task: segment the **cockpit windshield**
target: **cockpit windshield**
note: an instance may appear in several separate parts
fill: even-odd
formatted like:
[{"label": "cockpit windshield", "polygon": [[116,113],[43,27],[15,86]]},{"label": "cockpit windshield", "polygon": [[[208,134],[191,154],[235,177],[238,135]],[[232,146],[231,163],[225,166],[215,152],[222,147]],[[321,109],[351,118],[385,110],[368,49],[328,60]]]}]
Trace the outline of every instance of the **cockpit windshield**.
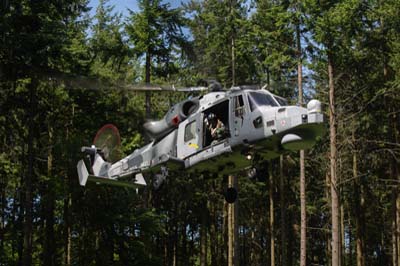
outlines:
[{"label": "cockpit windshield", "polygon": [[257,106],[278,106],[278,105],[275,101],[271,95],[265,93],[255,92],[250,92],[249,91],[248,96],[250,107],[251,112],[257,108]]},{"label": "cockpit windshield", "polygon": [[275,100],[279,103],[280,106],[288,106],[288,102],[287,100],[283,98],[278,96],[274,96]]}]

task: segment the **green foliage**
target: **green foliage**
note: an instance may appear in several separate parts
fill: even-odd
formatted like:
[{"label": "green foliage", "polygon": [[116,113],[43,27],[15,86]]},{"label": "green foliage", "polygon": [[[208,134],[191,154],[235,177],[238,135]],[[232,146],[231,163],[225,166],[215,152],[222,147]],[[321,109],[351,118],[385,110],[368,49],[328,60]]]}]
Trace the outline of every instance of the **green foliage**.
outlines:
[{"label": "green foliage", "polygon": [[[171,9],[169,4],[164,4],[159,0],[138,0],[139,12],[130,11],[130,16],[125,27],[125,29],[129,36],[130,41],[133,46],[132,50],[133,54],[139,58],[145,56],[145,60],[148,67],[152,66],[152,73],[157,77],[167,78],[177,73],[180,67],[174,62],[178,62],[180,56],[183,56],[186,51],[181,48],[187,48],[187,43],[181,28],[186,25],[180,9]],[[151,73],[146,74],[150,76]]]}]

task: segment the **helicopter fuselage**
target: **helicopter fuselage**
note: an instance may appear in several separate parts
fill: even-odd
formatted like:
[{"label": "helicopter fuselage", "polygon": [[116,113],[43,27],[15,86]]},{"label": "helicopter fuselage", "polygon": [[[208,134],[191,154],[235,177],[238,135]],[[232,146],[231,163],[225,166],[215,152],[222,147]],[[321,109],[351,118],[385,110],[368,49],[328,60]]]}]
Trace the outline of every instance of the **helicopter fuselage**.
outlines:
[{"label": "helicopter fuselage", "polygon": [[[231,174],[253,166],[263,161],[275,158],[286,152],[310,148],[323,133],[323,116],[321,110],[321,103],[316,100],[309,101],[307,108],[296,106],[289,106],[284,99],[274,95],[266,90],[255,90],[234,88],[228,91],[214,92],[182,102],[172,107],[163,119],[159,121],[147,123],[145,127],[153,137],[153,141],[114,164],[109,164],[96,155],[94,165],[98,159],[98,167],[93,166],[93,176],[109,179],[121,179],[125,177],[136,176],[136,183],[143,184],[141,174],[148,175],[154,174],[167,175],[174,171],[185,170],[192,173]],[[212,114],[223,123],[225,129],[223,135],[218,139],[213,138],[209,131],[209,123],[208,118]]]}]

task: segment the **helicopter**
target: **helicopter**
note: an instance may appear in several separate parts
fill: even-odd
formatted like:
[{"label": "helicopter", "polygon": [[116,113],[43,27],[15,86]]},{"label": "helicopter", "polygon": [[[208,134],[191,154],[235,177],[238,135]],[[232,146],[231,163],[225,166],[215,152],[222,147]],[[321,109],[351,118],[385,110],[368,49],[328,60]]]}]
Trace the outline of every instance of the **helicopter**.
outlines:
[{"label": "helicopter", "polygon": [[[268,91],[265,86],[236,86],[224,91],[220,85],[213,84],[210,92],[200,96],[189,98],[172,106],[161,120],[144,122],[143,128],[152,141],[146,145],[127,156],[117,161],[109,160],[113,152],[109,145],[102,145],[108,140],[97,142],[101,145],[84,146],[81,150],[86,156],[87,160],[81,159],[77,165],[80,186],[85,186],[88,180],[98,183],[129,187],[145,186],[147,177],[152,177],[154,188],[159,189],[168,177],[179,171],[184,171],[191,174],[201,175],[222,176],[235,174],[245,171],[250,178],[254,177],[263,161],[273,159],[287,152],[307,149],[313,146],[324,130],[324,119],[321,108],[321,102],[315,99],[309,101],[306,108],[299,106],[293,106],[288,104],[287,100]],[[111,125],[106,125],[100,130],[95,139],[101,139],[103,135],[108,139],[112,136],[119,136],[118,130]],[[102,132],[111,132],[112,134],[102,134]]]}]

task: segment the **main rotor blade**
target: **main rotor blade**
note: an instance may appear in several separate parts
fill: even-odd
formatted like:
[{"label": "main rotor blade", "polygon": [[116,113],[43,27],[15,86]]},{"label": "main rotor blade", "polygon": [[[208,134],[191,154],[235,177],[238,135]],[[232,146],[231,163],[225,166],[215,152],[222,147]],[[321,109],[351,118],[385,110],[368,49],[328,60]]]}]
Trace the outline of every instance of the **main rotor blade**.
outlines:
[{"label": "main rotor blade", "polygon": [[175,91],[184,92],[203,91],[207,91],[209,87],[201,87],[203,86],[195,87],[175,87],[174,85],[170,86],[166,86],[160,85],[162,86],[157,85],[145,84],[127,84],[125,89],[136,91]]},{"label": "main rotor blade", "polygon": [[93,77],[82,76],[65,74],[66,73],[58,73],[55,72],[46,74],[41,77],[47,80],[58,84],[62,84],[71,89],[78,89],[101,90],[113,90],[118,89],[122,90],[139,91],[173,91],[186,92],[203,91],[207,91],[210,89],[204,86],[192,87],[176,87],[173,85],[164,85],[142,84],[129,84],[124,81],[120,80],[114,81],[103,80]]}]

